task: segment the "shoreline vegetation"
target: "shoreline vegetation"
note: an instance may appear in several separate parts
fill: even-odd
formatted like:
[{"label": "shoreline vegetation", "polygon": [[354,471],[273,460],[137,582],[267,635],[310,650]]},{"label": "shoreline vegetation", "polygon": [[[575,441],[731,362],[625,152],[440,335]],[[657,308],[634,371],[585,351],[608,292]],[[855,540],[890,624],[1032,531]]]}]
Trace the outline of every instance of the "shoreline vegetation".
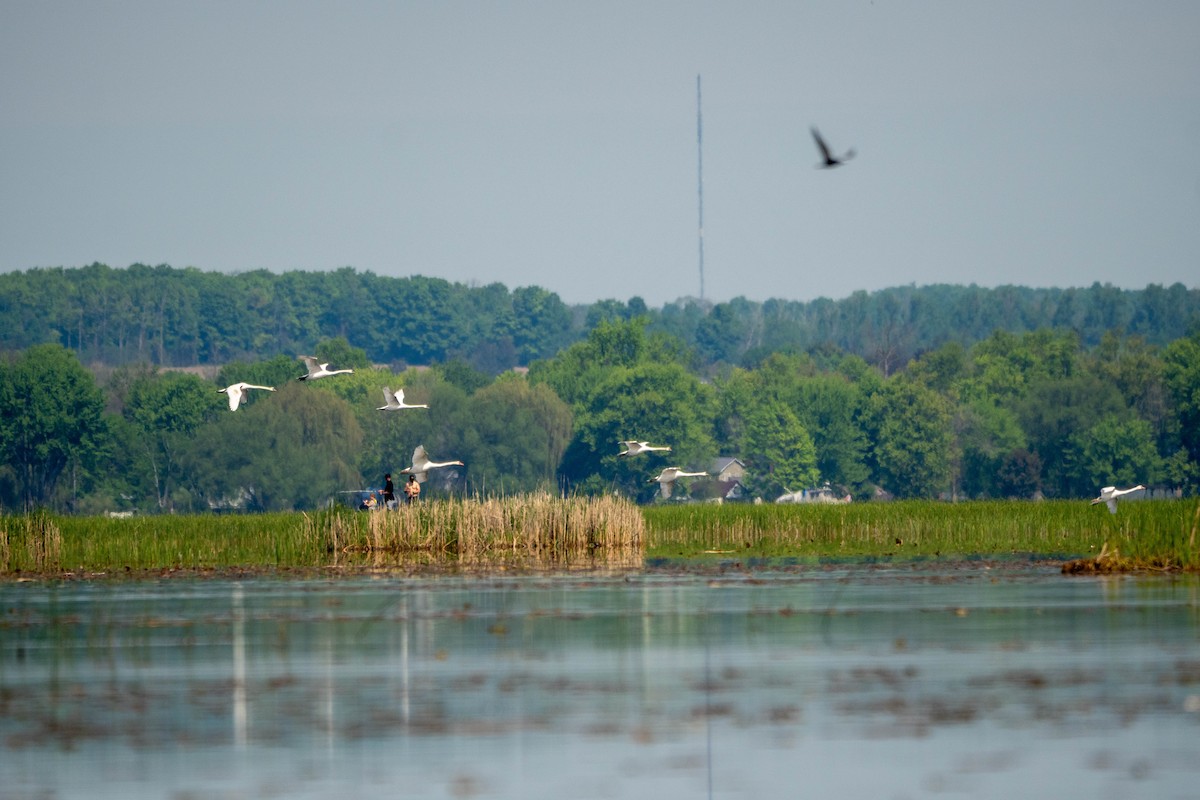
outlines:
[{"label": "shoreline vegetation", "polygon": [[867,561],[892,563],[1021,558],[1062,562],[1064,573],[1200,571],[1200,499],[1125,502],[1115,516],[1077,500],[860,503],[843,505],[733,505],[688,504],[640,507],[620,497],[559,497],[536,493],[510,497],[426,501],[392,510],[358,512],[339,507],[312,512],[230,515],[167,515],[124,518],[63,516],[42,512],[0,516],[0,579],[240,570],[267,573],[297,569],[409,569],[419,571],[534,569],[638,569],[649,563],[733,564],[741,566]]}]

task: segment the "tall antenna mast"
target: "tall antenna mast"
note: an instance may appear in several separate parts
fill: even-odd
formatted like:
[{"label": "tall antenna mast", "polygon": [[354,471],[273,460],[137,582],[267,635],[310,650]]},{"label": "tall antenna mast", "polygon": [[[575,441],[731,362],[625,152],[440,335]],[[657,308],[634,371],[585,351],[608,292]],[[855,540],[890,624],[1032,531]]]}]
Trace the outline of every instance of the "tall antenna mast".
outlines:
[{"label": "tall antenna mast", "polygon": [[698,205],[699,209],[698,232],[699,286],[699,296],[702,301],[705,295],[704,276],[704,240],[703,236],[704,226],[703,201],[703,165],[702,142],[701,76],[697,74],[697,132],[698,154]]}]

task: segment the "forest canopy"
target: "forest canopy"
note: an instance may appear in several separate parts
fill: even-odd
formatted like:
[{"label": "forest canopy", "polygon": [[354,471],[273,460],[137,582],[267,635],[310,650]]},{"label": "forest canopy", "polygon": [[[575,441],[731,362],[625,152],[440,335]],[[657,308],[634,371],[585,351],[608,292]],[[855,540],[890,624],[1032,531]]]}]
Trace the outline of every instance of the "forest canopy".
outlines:
[{"label": "forest canopy", "polygon": [[[1092,497],[1102,485],[1143,483],[1157,491],[1194,493],[1200,474],[1200,292],[1182,287],[1053,289],[959,286],[902,287],[838,300],[706,303],[687,299],[652,310],[637,297],[571,308],[540,288],[470,287],[430,278],[386,278],[355,272],[226,275],[137,265],[123,271],[97,265],[81,269],[43,269],[0,275],[0,505],[9,509],[43,506],[73,513],[307,509],[405,468],[418,444],[436,458],[465,464],[431,473],[425,496],[529,492],[620,493],[641,502],[663,502],[653,476],[667,464],[711,475],[678,487],[673,499],[765,499],[825,483],[860,500],[878,497]],[[301,353],[353,372],[302,383]],[[622,458],[617,442],[634,439],[669,444],[672,452]],[[218,390],[238,381],[277,388],[249,393],[235,412]],[[380,412],[386,386],[429,408]],[[712,471],[732,459],[745,468],[736,493]]]},{"label": "forest canopy", "polygon": [[1085,347],[1095,347],[1110,330],[1137,337],[1151,345],[1164,345],[1189,334],[1200,320],[1200,291],[1177,284],[1128,290],[1097,284],[1087,288],[1050,288],[954,286],[904,286],[832,300],[755,302],[741,298],[714,304],[688,297],[653,310],[638,297],[600,300],[588,306],[567,306],[556,294],[537,287],[473,286],[420,276],[394,278],[343,268],[335,271],[273,273],[263,270],[234,274],[138,264],[121,269],[96,264],[79,268],[46,268],[0,274],[0,349],[12,351],[52,342],[74,351],[84,364],[219,365],[307,353],[320,341],[342,337],[364,351],[372,363],[396,366],[427,365],[460,359],[491,375],[549,357],[584,337],[601,322],[646,318],[649,332],[669,333],[687,347],[698,370],[714,365],[752,366],[771,353],[822,351],[857,355],[889,375],[914,357],[953,341],[967,348],[1000,330],[1018,334],[1044,329],[1071,330]]}]

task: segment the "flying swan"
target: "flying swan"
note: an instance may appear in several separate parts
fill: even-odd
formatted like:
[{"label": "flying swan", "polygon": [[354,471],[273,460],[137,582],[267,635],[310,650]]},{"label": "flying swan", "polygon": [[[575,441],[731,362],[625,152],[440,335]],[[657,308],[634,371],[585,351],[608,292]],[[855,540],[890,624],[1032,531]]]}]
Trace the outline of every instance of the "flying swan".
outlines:
[{"label": "flying swan", "polygon": [[623,441],[619,443],[624,449],[617,455],[622,457],[633,456],[654,451],[661,451],[670,452],[671,446],[653,446],[645,441]]},{"label": "flying swan", "polygon": [[677,467],[667,467],[656,477],[649,479],[649,482],[659,482],[661,492],[663,499],[669,499],[675,482],[680,478],[689,477],[702,477],[707,476],[707,472],[683,472]]},{"label": "flying swan", "polygon": [[462,461],[435,462],[430,460],[423,445],[418,445],[412,454],[412,466],[399,471],[403,474],[411,474],[415,476],[418,482],[424,483],[427,478],[427,472],[432,469],[453,466],[466,466]]},{"label": "flying swan", "polygon": [[1117,514],[1117,500],[1119,497],[1139,491],[1145,491],[1145,486],[1138,485],[1127,489],[1117,489],[1113,486],[1108,486],[1102,488],[1099,496],[1091,501],[1091,505],[1095,505],[1101,503],[1105,503],[1112,514]]},{"label": "flying swan", "polygon": [[355,371],[351,369],[329,370],[329,363],[318,363],[316,357],[312,356],[297,356],[300,360],[304,361],[307,369],[307,374],[299,377],[298,380],[313,380],[339,374],[349,374]]},{"label": "flying swan", "polygon": [[257,389],[275,392],[275,387],[253,385],[243,382],[239,382],[218,390],[218,393],[226,393],[228,398],[229,407],[231,411],[236,411],[240,404],[246,390],[253,389]]},{"label": "flying swan", "polygon": [[389,387],[383,387],[383,392],[386,404],[376,409],[382,411],[391,411],[409,408],[428,408],[428,404],[406,404],[404,398],[404,388],[398,389],[394,394]]}]

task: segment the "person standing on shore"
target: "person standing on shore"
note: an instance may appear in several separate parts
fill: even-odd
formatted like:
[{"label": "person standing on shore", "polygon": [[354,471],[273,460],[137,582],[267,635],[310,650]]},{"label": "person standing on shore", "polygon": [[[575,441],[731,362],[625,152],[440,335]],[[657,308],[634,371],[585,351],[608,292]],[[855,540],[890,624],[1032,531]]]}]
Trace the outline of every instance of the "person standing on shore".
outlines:
[{"label": "person standing on shore", "polygon": [[408,481],[404,487],[407,503],[411,504],[419,499],[421,491],[420,483],[416,479],[416,475],[410,475]]},{"label": "person standing on shore", "polygon": [[394,509],[396,505],[393,482],[390,472],[385,475],[385,484],[382,491],[385,509]]}]

